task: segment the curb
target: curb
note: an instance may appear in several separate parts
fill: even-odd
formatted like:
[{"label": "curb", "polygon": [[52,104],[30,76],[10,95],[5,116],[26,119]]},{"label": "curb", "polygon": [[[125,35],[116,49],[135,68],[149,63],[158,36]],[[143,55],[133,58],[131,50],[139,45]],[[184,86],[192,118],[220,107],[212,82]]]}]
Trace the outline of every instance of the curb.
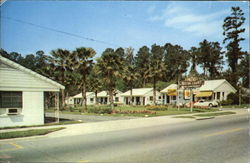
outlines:
[{"label": "curb", "polygon": [[216,117],[210,116],[212,117],[207,117],[195,118],[197,120],[201,120],[212,119]]}]

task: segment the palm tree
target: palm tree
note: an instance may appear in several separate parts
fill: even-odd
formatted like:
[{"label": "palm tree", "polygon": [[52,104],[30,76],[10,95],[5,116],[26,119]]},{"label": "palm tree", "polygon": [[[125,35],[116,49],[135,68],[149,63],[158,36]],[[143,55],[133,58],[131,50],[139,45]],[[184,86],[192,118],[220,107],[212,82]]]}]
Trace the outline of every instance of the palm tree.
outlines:
[{"label": "palm tree", "polygon": [[[70,80],[68,74],[69,76],[68,60],[70,55],[70,51],[61,49],[56,49],[58,50],[52,50],[51,53],[52,57],[47,57],[49,63],[50,63],[47,68],[50,73],[52,72],[53,73],[54,79],[55,80],[62,84],[67,88],[67,86],[71,84]],[[61,92],[62,98],[62,106],[65,106],[65,95],[64,91]]]},{"label": "palm tree", "polygon": [[189,51],[190,57],[190,61],[192,65],[191,66],[191,70],[189,71],[196,71],[197,59],[197,57],[199,53],[199,49],[195,47],[191,47],[191,49]]},{"label": "palm tree", "polygon": [[90,75],[88,79],[89,79],[89,86],[90,90],[94,92],[95,94],[95,101],[97,105],[98,103],[97,95],[98,91],[100,91],[102,87],[101,85],[101,81],[100,77],[98,73],[98,68],[96,64],[95,63],[91,71]]},{"label": "palm tree", "polygon": [[130,46],[129,48],[125,49],[125,55],[124,62],[123,67],[124,65],[123,75],[123,79],[127,88],[129,88],[130,92],[130,95],[129,104],[132,105],[132,90],[135,84],[135,81],[138,79],[139,75],[136,71],[135,61],[133,55],[133,50]]},{"label": "palm tree", "polygon": [[[86,94],[87,78],[91,71],[93,64],[93,58],[96,53],[92,48],[80,47],[82,48],[75,48],[77,49],[73,51],[71,58],[71,63],[73,68],[77,73],[78,78],[75,79],[77,80],[76,82],[78,86],[81,90],[82,94],[82,106],[84,106],[84,108],[87,112],[87,101]],[[73,65],[74,63],[74,67]]]},{"label": "palm tree", "polygon": [[153,102],[155,106],[156,104],[156,84],[159,79],[163,78],[164,74],[165,66],[163,61],[163,57],[164,51],[163,47],[159,46],[155,44],[153,44],[151,49],[150,68],[149,67],[150,76],[153,81]]},{"label": "palm tree", "polygon": [[116,82],[118,78],[122,77],[121,71],[122,69],[122,58],[115,53],[114,49],[108,48],[102,53],[102,57],[97,59],[98,70],[99,68],[98,72],[102,78],[103,80],[104,85],[107,87],[109,94],[109,98],[112,110],[113,108],[113,95],[115,90]]}]

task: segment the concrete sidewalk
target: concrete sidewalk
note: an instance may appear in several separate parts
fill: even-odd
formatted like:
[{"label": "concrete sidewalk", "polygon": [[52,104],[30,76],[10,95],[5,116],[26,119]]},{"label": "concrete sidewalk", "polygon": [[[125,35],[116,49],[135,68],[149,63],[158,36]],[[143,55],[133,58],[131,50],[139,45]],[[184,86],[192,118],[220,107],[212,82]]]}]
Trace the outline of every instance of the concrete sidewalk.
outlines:
[{"label": "concrete sidewalk", "polygon": [[[87,134],[102,132],[115,131],[128,129],[139,128],[154,126],[167,124],[174,124],[195,121],[195,119],[187,118],[173,118],[176,116],[194,116],[197,114],[201,114],[199,113],[192,113],[190,114],[173,115],[169,116],[149,117],[146,118],[144,117],[133,119],[106,121],[101,122],[83,123],[76,124],[60,125],[48,126],[36,127],[24,128],[12,129],[8,129],[0,130],[0,133],[6,132],[17,131],[23,131],[33,129],[53,128],[60,127],[65,127],[66,129],[51,133],[45,136],[50,137],[59,137],[76,135]],[[241,109],[235,110],[226,110],[236,112],[236,114],[240,114],[249,114],[249,111],[246,109]],[[224,115],[227,116],[231,116],[236,115],[234,114],[230,115]]]}]

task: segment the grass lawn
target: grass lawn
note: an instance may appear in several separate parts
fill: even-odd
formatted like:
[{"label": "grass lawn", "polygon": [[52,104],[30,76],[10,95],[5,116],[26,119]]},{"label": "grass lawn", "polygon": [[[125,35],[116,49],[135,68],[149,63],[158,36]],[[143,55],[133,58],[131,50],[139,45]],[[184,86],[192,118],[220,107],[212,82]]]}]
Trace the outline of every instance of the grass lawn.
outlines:
[{"label": "grass lawn", "polygon": [[[80,121],[71,121],[71,120],[65,120],[65,119],[62,119],[60,118],[60,122],[59,123],[55,123],[55,118],[51,118],[51,117],[46,117],[46,120],[45,121],[48,121],[48,122],[45,122],[45,124],[44,125],[30,125],[30,126],[12,126],[12,127],[0,127],[0,130],[3,130],[3,129],[14,129],[14,128],[44,127],[44,126],[54,126],[54,125],[67,125],[67,124],[77,124],[77,123],[84,123],[84,122],[80,122]],[[49,124],[48,122],[50,122]],[[52,121],[53,123],[51,123]],[[47,119],[49,119],[47,120]]]},{"label": "grass lawn", "polygon": [[235,114],[237,113],[233,112],[227,111],[229,112],[217,112],[213,113],[199,114],[194,115],[196,116],[217,116],[226,115]]},{"label": "grass lawn", "polygon": [[23,137],[34,136],[41,135],[45,135],[49,133],[64,129],[65,129],[64,127],[60,127],[58,128],[42,129],[35,129],[23,131],[19,131],[5,132],[0,134],[0,139],[7,139],[14,138]]},{"label": "grass lawn", "polygon": [[[132,106],[121,105],[114,107],[114,110],[118,112],[110,114],[105,113],[101,114],[90,112],[80,112],[78,111],[84,109],[81,107],[77,107],[61,111],[62,113],[69,114],[75,114],[90,115],[94,115],[113,116],[127,116],[146,117],[144,116],[151,117],[157,116],[172,115],[185,114],[203,112],[212,112],[220,110],[216,108],[210,109],[202,109],[194,108],[192,113],[191,111],[190,113],[190,108],[181,108],[178,110],[177,108],[164,106]],[[104,109],[109,108],[109,105],[99,105],[95,106],[88,106],[88,109],[89,111],[94,109],[95,107],[99,109]],[[53,108],[48,110],[45,111],[47,112],[54,112]],[[138,113],[141,111],[147,111],[145,113]],[[151,113],[147,113],[148,110]]]},{"label": "grass lawn", "polygon": [[243,105],[238,106],[240,105],[227,105],[221,107],[223,108],[250,108],[250,104],[241,104]]}]

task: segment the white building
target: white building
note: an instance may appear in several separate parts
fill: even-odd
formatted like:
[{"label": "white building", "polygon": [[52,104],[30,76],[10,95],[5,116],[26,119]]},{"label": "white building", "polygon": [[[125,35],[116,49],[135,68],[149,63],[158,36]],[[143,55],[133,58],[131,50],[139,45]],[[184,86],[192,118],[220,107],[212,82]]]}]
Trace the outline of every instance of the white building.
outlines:
[{"label": "white building", "polygon": [[[137,89],[132,89],[132,105],[152,105],[153,103],[153,88],[135,88]],[[120,95],[122,96],[123,98],[124,96],[124,104],[129,104],[130,98],[130,90]],[[156,103],[161,104],[162,100],[161,97],[162,99],[160,92],[156,91]]]},{"label": "white building", "polygon": [[204,99],[208,101],[218,101],[227,100],[227,96],[231,93],[235,93],[237,90],[228,82],[224,79],[219,79],[221,80],[206,80],[202,86],[198,88],[192,89],[192,93],[193,95],[192,97],[191,92],[189,88],[184,89],[183,87],[177,89],[177,84],[172,84],[165,88],[166,89],[161,90],[161,92],[163,96],[163,104],[185,104],[190,102],[191,101],[197,101],[201,99]]},{"label": "white building", "polygon": [[199,92],[194,96],[198,99],[195,100],[201,99],[212,100],[218,101],[227,100],[227,98],[228,94],[237,92],[237,91],[228,81],[224,79],[219,79],[221,80],[209,80],[205,81],[203,85],[199,88]]},{"label": "white building", "polygon": [[62,85],[26,68],[10,60],[0,56],[0,127],[14,126],[31,125],[39,125],[44,124],[44,92],[58,92],[62,89],[65,89]]},{"label": "white building", "polygon": [[162,94],[162,95],[163,99],[162,97],[163,104],[176,104],[177,100],[177,84],[172,84],[160,91]]},{"label": "white building", "polygon": [[[109,92],[107,91],[102,91],[101,93],[100,91],[97,95],[97,99],[99,104],[108,104],[110,103],[109,96]],[[115,92],[114,90],[113,99],[114,103],[120,104],[118,103],[123,103],[123,97],[121,96],[122,92],[118,90],[116,90]]]},{"label": "white building", "polygon": [[[80,93],[72,97],[70,97],[66,100],[66,104],[70,105],[77,104],[81,104],[82,100],[82,93]],[[88,105],[92,105],[96,104],[96,102],[95,93],[93,92],[86,92],[87,104]]]}]

